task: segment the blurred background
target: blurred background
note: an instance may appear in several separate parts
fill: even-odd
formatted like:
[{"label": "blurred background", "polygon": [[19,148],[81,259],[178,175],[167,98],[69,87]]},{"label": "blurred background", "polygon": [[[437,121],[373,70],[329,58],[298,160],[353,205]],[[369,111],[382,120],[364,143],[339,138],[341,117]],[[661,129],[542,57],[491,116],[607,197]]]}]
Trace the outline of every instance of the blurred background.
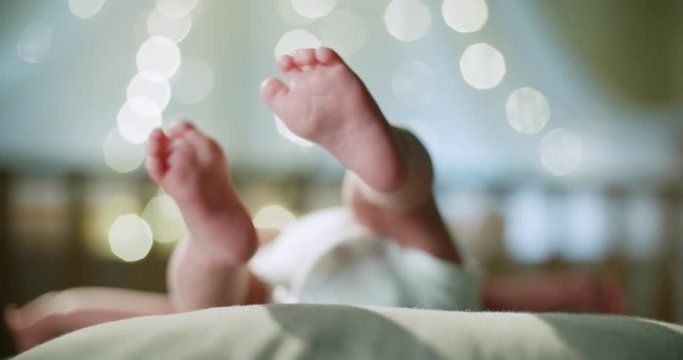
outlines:
[{"label": "blurred background", "polygon": [[[489,279],[586,279],[598,289],[607,282],[623,297],[622,313],[683,323],[683,22],[683,3],[676,0],[517,0],[266,0],[262,1],[210,0],[0,0],[0,291],[0,306],[24,303],[45,292],[75,286],[114,286],[163,292],[166,259],[184,228],[174,202],[146,177],[142,163],[145,139],[151,128],[168,125],[180,117],[190,118],[224,146],[234,182],[260,229],[279,229],[309,211],[339,204],[343,168],[325,152],[290,134],[258,99],[260,80],[277,74],[275,57],[301,47],[335,47],[364,81],[390,121],[413,130],[427,146],[436,165],[438,202],[462,248],[481,262]],[[13,351],[5,329],[0,356]]]}]

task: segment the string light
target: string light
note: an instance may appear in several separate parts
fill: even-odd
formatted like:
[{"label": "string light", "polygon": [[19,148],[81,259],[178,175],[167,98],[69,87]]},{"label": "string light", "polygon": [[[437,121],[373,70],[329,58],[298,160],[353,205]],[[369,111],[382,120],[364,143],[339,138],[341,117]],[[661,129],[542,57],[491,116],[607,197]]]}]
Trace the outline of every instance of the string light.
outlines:
[{"label": "string light", "polygon": [[494,88],[499,85],[506,72],[506,67],[503,55],[496,49],[492,46],[486,43],[478,43],[468,46],[465,50],[460,61],[460,67],[464,80],[473,87],[481,90]]},{"label": "string light", "polygon": [[68,3],[69,8],[72,14],[78,17],[83,19],[87,19],[92,17],[96,15],[101,9],[105,3],[106,0],[69,0]]},{"label": "string light", "polygon": [[329,14],[335,7],[337,3],[337,0],[291,0],[292,7],[295,12],[302,16],[306,18],[313,19],[317,19],[325,16]]},{"label": "string light", "polygon": [[316,36],[305,30],[301,29],[296,29],[287,32],[281,36],[275,47],[274,51],[276,59],[286,54],[293,55],[297,49],[306,48],[317,48],[321,46],[321,41]]},{"label": "string light", "polygon": [[45,24],[36,22],[26,26],[20,34],[17,45],[17,53],[20,58],[27,63],[34,64],[41,62],[49,52],[52,45],[53,34],[54,32],[52,28]]},{"label": "string light", "polygon": [[390,35],[401,41],[409,42],[421,39],[428,31],[431,27],[431,14],[428,7],[420,1],[414,0],[392,0],[385,10],[384,17],[385,26]]},{"label": "string light", "polygon": [[471,33],[480,30],[485,24],[488,19],[488,8],[484,0],[445,0],[442,5],[442,14],[447,25],[456,31],[463,33]]}]

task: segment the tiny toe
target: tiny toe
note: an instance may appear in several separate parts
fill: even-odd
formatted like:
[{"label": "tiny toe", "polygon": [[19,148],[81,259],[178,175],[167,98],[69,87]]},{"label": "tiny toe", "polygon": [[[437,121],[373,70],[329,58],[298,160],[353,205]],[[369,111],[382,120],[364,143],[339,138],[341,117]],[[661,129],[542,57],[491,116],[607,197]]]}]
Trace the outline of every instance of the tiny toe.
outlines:
[{"label": "tiny toe", "polygon": [[209,159],[216,155],[221,153],[221,149],[217,142],[213,139],[209,137],[195,128],[193,128],[186,131],[183,136],[183,139],[187,141],[188,144],[194,148],[200,158]]},{"label": "tiny toe", "polygon": [[168,159],[168,166],[169,176],[170,176],[180,183],[186,182],[192,172],[192,168],[197,162],[197,154],[193,145],[191,145],[186,139],[182,138],[181,139],[175,140],[173,144],[174,149]]},{"label": "tiny toe", "polygon": [[295,63],[300,67],[309,66],[314,66],[317,62],[314,49],[300,49],[295,52],[294,59]]},{"label": "tiny toe", "polygon": [[298,71],[299,69],[297,65],[291,55],[286,54],[282,56],[276,61],[278,66],[282,72],[287,73],[293,71]]},{"label": "tiny toe", "polygon": [[159,158],[151,156],[148,156],[145,161],[145,166],[150,178],[157,183],[161,183],[162,179],[168,168],[167,163],[163,160]]},{"label": "tiny toe", "polygon": [[278,103],[282,96],[288,93],[289,89],[282,81],[276,78],[271,77],[265,80],[261,83],[260,92],[261,97],[265,104],[272,110],[277,112],[276,108]]},{"label": "tiny toe", "polygon": [[180,137],[181,136],[187,131],[191,129],[194,129],[194,125],[192,123],[185,119],[180,119],[170,127],[169,132],[168,130],[169,137],[174,138]]},{"label": "tiny toe", "polygon": [[315,50],[315,54],[318,61],[323,64],[328,65],[335,64],[333,63],[341,62],[341,57],[333,50],[326,47],[322,47]]},{"label": "tiny toe", "polygon": [[168,142],[168,138],[161,129],[157,128],[151,132],[148,140],[146,146],[147,154],[155,156],[160,156],[166,153],[167,149]]},{"label": "tiny toe", "polygon": [[155,182],[159,183],[163,177],[168,168],[167,161],[170,149],[170,139],[165,135],[161,129],[155,129],[150,135],[149,139],[146,146],[145,166],[149,175]]}]

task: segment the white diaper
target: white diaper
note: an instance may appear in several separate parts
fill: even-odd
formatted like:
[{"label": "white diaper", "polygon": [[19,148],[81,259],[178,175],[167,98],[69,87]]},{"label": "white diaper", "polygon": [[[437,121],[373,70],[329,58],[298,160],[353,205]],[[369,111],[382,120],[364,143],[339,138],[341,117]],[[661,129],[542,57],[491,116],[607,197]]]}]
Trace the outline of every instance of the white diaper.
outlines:
[{"label": "white diaper", "polygon": [[345,208],[333,208],[306,215],[288,227],[271,243],[261,248],[250,262],[250,267],[255,274],[273,286],[273,300],[278,302],[327,303],[411,307],[450,310],[475,310],[479,308],[480,275],[471,264],[460,267],[434,257],[420,250],[401,246],[390,240],[377,237],[355,222],[349,210]]}]

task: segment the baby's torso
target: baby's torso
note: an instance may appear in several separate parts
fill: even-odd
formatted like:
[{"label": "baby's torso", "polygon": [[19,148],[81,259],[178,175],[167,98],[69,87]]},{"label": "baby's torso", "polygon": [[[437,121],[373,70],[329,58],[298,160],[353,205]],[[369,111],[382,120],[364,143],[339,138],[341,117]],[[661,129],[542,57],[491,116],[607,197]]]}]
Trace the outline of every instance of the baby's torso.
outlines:
[{"label": "baby's torso", "polygon": [[404,306],[446,309],[465,308],[475,308],[478,296],[478,280],[474,274],[415,249],[402,247],[390,240],[373,234],[356,222],[348,208],[333,208],[315,212],[302,217],[295,223],[287,227],[271,243],[264,245],[250,261],[249,266],[256,275],[271,285],[273,300],[279,302],[335,303],[386,306]]},{"label": "baby's torso", "polygon": [[261,247],[249,264],[252,271],[273,286],[280,286],[291,287],[298,277],[304,276],[321,256],[337,245],[351,239],[371,235],[365,229],[354,221],[351,213],[346,208],[331,208],[314,212],[300,218],[294,223],[285,228],[273,241]]}]

